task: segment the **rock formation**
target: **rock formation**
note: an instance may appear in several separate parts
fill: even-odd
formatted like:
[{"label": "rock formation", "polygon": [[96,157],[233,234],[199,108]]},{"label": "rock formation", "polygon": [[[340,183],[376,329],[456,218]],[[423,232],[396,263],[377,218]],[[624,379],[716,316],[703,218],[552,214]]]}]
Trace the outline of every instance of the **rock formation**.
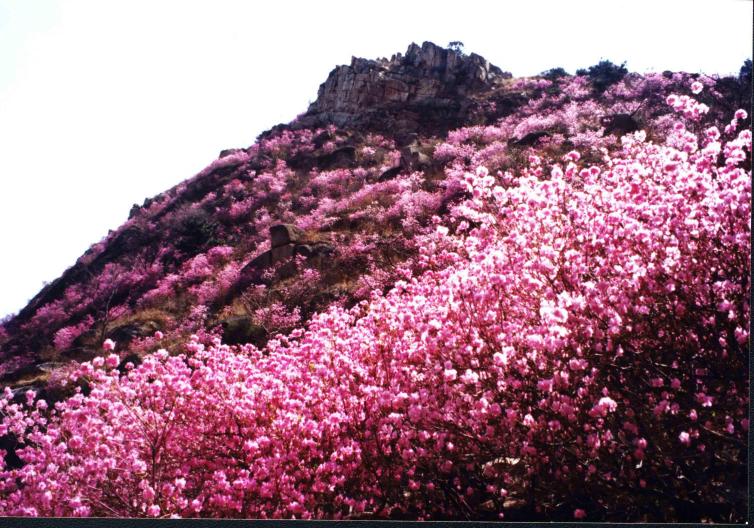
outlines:
[{"label": "rock formation", "polygon": [[390,59],[369,60],[353,57],[350,65],[337,66],[319,88],[317,99],[293,127],[307,127],[334,124],[340,127],[368,127],[376,131],[391,131],[405,134],[416,132],[442,133],[462,123],[480,121],[482,115],[472,96],[477,93],[491,91],[502,79],[512,77],[477,54],[465,55],[453,50],[442,48],[430,42],[424,42],[421,47],[412,42],[405,55],[397,54]]}]

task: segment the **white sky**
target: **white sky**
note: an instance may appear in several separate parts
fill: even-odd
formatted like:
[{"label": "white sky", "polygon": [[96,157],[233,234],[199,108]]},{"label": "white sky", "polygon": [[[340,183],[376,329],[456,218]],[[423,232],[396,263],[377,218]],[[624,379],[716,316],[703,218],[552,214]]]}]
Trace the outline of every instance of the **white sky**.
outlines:
[{"label": "white sky", "polygon": [[290,121],[316,98],[317,88],[335,65],[349,63],[352,55],[373,58],[404,52],[410,43],[430,40],[442,46],[455,39],[464,42],[466,52],[476,52],[515,76],[532,75],[559,65],[572,73],[606,58],[640,72],[666,70],[728,74],[737,72],[752,50],[752,0],[506,1],[381,0],[377,2],[337,1],[106,1],[0,0],[0,259],[0,316],[20,309],[43,285],[57,277],[91,245],[126,220],[130,207],[197,173],[225,148],[250,146],[259,133],[278,123]]}]

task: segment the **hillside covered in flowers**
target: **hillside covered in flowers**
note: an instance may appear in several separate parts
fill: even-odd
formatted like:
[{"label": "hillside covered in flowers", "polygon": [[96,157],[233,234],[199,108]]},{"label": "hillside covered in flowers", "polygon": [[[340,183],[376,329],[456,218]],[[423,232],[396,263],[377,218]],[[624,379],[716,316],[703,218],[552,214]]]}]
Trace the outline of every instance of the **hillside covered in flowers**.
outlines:
[{"label": "hillside covered in flowers", "polygon": [[672,72],[637,74],[606,61],[571,75],[558,67],[531,78],[515,78],[479,57],[425,43],[386,60],[357,59],[332,71],[308,112],[263,134],[248,148],[230,149],[189,180],[134,207],[127,222],[90,248],[71,268],[0,326],[0,473],[0,516],[221,517],[248,518],[744,522],[747,506],[751,221],[751,60],[736,78]]}]

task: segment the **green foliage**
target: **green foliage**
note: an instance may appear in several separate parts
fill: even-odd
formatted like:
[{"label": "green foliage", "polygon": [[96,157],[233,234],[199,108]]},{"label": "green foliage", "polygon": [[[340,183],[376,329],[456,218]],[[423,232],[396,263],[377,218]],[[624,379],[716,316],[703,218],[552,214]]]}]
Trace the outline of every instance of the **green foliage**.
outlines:
[{"label": "green foliage", "polygon": [[738,78],[741,83],[751,87],[752,83],[752,59],[746,59],[743,64],[740,70]]},{"label": "green foliage", "polygon": [[215,244],[215,240],[218,229],[218,225],[211,215],[202,209],[196,208],[189,208],[177,214],[174,223],[174,231],[178,238],[175,247],[182,252],[192,255],[198,253],[203,249]]},{"label": "green foliage", "polygon": [[578,69],[576,75],[584,75],[588,77],[596,94],[601,94],[610,86],[620,81],[628,72],[625,60],[621,65],[617,65],[608,60],[602,60],[597,64],[592,66],[587,69]]},{"label": "green foliage", "polygon": [[565,77],[569,75],[565,69],[561,67],[555,67],[542,72],[540,75],[545,79],[552,81],[554,81],[560,78]]}]

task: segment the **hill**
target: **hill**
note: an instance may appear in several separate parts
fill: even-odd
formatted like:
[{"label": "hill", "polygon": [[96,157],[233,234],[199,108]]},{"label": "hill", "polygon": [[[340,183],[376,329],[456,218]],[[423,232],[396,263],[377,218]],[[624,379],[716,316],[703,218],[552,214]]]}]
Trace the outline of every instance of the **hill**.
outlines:
[{"label": "hill", "polygon": [[572,76],[556,68],[536,77],[516,79],[480,56],[425,43],[385,60],[355,59],[331,72],[307,112],[262,134],[252,147],[228,149],[197,175],[133,208],[129,220],[91,248],[0,328],[1,381],[10,387],[1,403],[5,466],[0,474],[0,512],[10,515],[469,519],[651,521],[742,521],[746,511],[751,168],[750,62],[737,79],[669,72],[639,75],[606,61]]}]

